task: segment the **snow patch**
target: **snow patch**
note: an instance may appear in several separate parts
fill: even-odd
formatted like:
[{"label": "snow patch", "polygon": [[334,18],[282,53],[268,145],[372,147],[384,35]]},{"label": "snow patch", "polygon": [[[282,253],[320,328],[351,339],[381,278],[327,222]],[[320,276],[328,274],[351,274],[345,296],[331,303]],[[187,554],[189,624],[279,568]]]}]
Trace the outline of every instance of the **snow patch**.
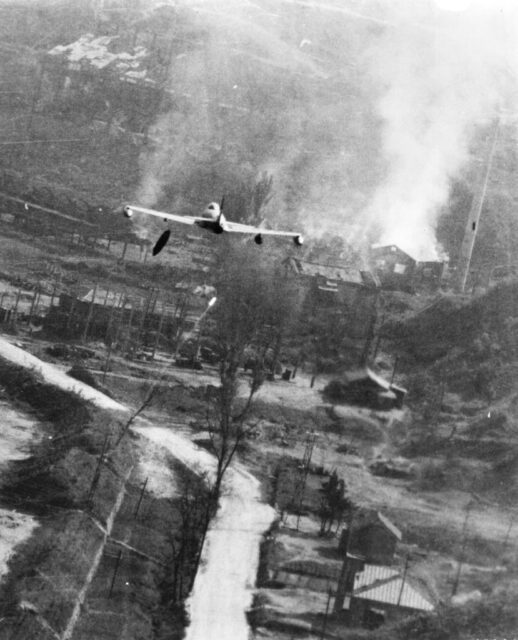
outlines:
[{"label": "snow patch", "polygon": [[8,562],[13,553],[15,547],[29,538],[38,524],[34,518],[28,515],[22,514],[15,511],[0,509],[0,576],[6,575],[8,568]]},{"label": "snow patch", "polygon": [[158,497],[167,498],[172,498],[178,495],[177,487],[178,483],[176,476],[170,465],[170,454],[167,449],[153,442],[148,440],[145,446],[141,447],[138,470],[140,477],[143,482],[147,480],[146,490]]},{"label": "snow patch", "polygon": [[122,77],[126,77],[131,80],[138,80],[153,83],[152,79],[148,77],[147,70],[142,66],[149,53],[145,47],[140,46],[134,47],[133,53],[126,51],[115,52],[110,50],[117,46],[118,36],[106,36],[96,37],[91,34],[85,34],[75,41],[67,45],[58,45],[47,53],[52,56],[64,56],[72,66],[84,63],[101,70],[110,66],[118,71]]}]

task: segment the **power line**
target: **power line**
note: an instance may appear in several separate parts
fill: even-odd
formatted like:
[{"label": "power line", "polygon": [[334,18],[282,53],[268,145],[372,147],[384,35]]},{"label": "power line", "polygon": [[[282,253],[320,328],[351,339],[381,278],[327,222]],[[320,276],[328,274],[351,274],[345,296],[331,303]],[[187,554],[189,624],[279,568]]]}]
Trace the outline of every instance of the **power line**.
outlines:
[{"label": "power line", "polygon": [[0,141],[1,146],[13,145],[24,144],[28,145],[29,144],[50,143],[75,142],[88,142],[88,138],[78,138],[74,139],[51,139],[31,140],[9,141]]}]

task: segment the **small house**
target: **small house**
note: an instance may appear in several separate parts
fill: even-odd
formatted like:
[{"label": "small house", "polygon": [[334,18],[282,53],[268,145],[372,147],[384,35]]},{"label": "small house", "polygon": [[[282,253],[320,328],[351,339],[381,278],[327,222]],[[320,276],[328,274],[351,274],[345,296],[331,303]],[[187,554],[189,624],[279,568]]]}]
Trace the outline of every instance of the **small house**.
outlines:
[{"label": "small house", "polygon": [[389,564],[393,562],[394,556],[398,542],[402,539],[401,531],[386,517],[378,511],[368,511],[362,513],[356,520],[351,531],[349,545],[349,550],[353,553],[363,556],[369,562],[373,562],[381,564]]},{"label": "small house", "polygon": [[377,277],[370,271],[345,267],[337,265],[325,265],[313,263],[292,256],[282,262],[282,273],[293,285],[300,301],[307,309],[309,314],[328,314],[336,313],[347,320],[347,331],[349,336],[355,338],[364,338],[367,334],[376,305],[380,287],[380,283]]},{"label": "small house", "polygon": [[418,290],[437,291],[440,287],[444,277],[448,262],[438,260],[418,261],[394,244],[381,246],[374,245],[371,249],[371,260],[372,266],[384,289],[412,292]]},{"label": "small house", "polygon": [[403,388],[387,381],[367,367],[360,368],[345,373],[342,383],[343,392],[343,400],[353,404],[369,407],[380,410],[389,410],[393,408],[402,408],[407,391]]},{"label": "small house", "polygon": [[349,612],[349,624],[360,624],[369,628],[374,628],[386,621],[395,620],[403,615],[409,615],[421,612],[430,612],[434,610],[434,604],[428,596],[423,594],[406,573],[401,575],[399,570],[389,567],[372,564],[365,564],[362,571],[357,572],[354,577],[354,585],[352,596],[344,602],[344,609]]},{"label": "small house", "polygon": [[383,288],[411,291],[412,283],[417,261],[397,246],[393,244],[384,246],[373,246],[371,250],[371,255],[373,266]]},{"label": "small house", "polygon": [[447,266],[447,262],[441,261],[421,261],[417,262],[413,277],[413,288],[420,290],[427,290],[431,292],[437,291],[440,287],[446,272]]},{"label": "small house", "polygon": [[300,289],[306,293],[311,292],[318,297],[320,303],[332,306],[338,303],[356,303],[359,297],[372,295],[381,286],[377,277],[369,271],[344,267],[337,265],[326,265],[309,262],[293,257],[289,257],[283,263],[284,276],[296,280]]}]

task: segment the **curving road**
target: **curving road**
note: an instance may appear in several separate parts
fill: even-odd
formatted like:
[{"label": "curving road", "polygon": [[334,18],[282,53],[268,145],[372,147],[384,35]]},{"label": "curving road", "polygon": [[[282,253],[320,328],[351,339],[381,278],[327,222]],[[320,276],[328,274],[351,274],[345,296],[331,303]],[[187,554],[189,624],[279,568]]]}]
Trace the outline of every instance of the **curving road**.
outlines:
[{"label": "curving road", "polygon": [[[251,606],[259,559],[259,547],[263,533],[269,528],[275,517],[275,510],[261,502],[259,481],[240,467],[228,470],[223,496],[220,501],[220,507],[207,535],[202,555],[202,562],[196,577],[193,590],[187,604],[191,621],[186,633],[186,640],[248,640],[250,634],[245,612]],[[185,437],[164,427],[147,426],[142,423],[134,429],[144,436],[168,449],[172,454],[197,471],[213,471],[215,461],[210,454],[195,445]]]},{"label": "curving road", "polygon": [[[249,629],[246,618],[246,610],[251,606],[259,558],[259,547],[263,533],[269,528],[275,516],[275,510],[261,502],[259,482],[250,474],[239,466],[228,470],[219,510],[206,537],[201,563],[188,604],[191,622],[186,632],[186,640],[249,640]],[[0,357],[40,373],[48,382],[78,395],[104,409],[128,412],[128,408],[88,386],[70,377],[53,365],[42,361],[0,337]],[[139,419],[133,429],[167,450],[195,471],[201,473],[214,471],[214,458],[206,451],[193,444],[188,437],[165,427],[155,426],[143,419]]]}]

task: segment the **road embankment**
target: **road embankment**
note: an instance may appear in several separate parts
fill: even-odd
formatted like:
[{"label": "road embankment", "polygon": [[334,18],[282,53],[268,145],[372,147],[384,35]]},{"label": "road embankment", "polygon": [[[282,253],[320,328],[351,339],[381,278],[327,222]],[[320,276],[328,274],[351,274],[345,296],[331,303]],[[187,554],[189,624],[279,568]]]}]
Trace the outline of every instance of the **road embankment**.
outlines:
[{"label": "road embankment", "polygon": [[108,639],[128,637],[156,638],[158,631],[172,638],[182,638],[186,621],[183,602],[192,582],[196,550],[186,550],[180,564],[174,552],[174,543],[181,527],[180,498],[184,493],[181,487],[198,482],[194,474],[170,457],[162,463],[170,466],[177,482],[176,497],[161,497],[146,489],[146,470],[139,466],[138,436],[129,434],[114,446],[129,416],[122,406],[107,398],[97,402],[96,393],[72,379],[54,380],[62,372],[46,371],[48,366],[11,345],[0,349],[0,385],[10,402],[29,408],[40,421],[42,433],[30,446],[26,458],[11,461],[0,475],[0,506],[7,510],[15,509],[37,524],[28,538],[17,546],[7,565],[8,571],[0,584],[0,638],[41,638]]}]

